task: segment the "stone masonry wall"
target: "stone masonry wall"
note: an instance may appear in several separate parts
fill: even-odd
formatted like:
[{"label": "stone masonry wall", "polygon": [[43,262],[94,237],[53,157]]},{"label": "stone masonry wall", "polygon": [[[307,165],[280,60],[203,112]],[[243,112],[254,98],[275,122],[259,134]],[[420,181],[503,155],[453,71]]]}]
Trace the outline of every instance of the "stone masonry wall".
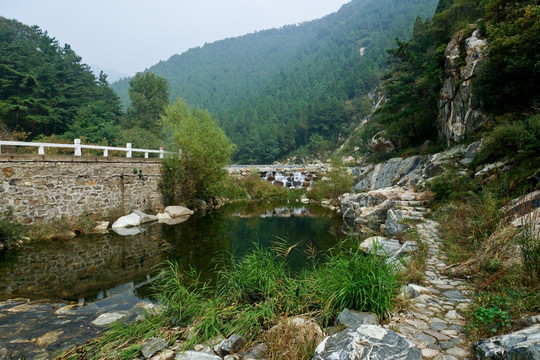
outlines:
[{"label": "stone masonry wall", "polygon": [[108,157],[80,157],[56,155],[0,155],[0,213],[11,212],[16,219],[24,223],[32,223],[36,221],[49,220],[63,216],[80,216],[89,212],[103,215],[112,210],[120,210],[124,211],[158,209],[163,207],[163,199],[158,185],[161,178],[161,163],[159,159]]}]

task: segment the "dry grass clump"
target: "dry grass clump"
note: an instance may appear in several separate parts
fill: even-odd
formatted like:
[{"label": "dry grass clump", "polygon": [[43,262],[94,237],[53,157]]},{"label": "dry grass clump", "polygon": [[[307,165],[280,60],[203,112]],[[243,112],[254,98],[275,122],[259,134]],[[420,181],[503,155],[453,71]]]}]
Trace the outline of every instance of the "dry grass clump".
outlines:
[{"label": "dry grass clump", "polygon": [[267,351],[265,355],[265,359],[272,360],[306,360],[311,359],[318,344],[324,339],[324,335],[319,326],[314,320],[305,320],[302,318],[298,317],[293,319],[289,319],[285,318],[279,321],[279,323],[269,330],[265,336],[264,341],[267,345]]}]

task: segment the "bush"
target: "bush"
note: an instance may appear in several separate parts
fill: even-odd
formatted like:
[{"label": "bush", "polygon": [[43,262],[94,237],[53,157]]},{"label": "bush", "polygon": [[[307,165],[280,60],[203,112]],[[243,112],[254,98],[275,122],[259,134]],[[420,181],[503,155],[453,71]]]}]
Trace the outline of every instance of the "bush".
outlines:
[{"label": "bush", "polygon": [[170,134],[173,142],[172,147],[173,151],[180,149],[181,153],[180,158],[174,157],[168,160],[164,170],[175,173],[164,176],[162,187],[164,194],[172,194],[174,200],[180,203],[180,199],[187,201],[198,198],[204,199],[218,194],[220,186],[227,175],[224,168],[229,162],[233,150],[233,146],[223,131],[205,110],[189,108],[179,97],[175,103],[166,107],[162,120],[165,128]]},{"label": "bush", "polygon": [[12,248],[17,246],[17,241],[24,236],[24,232],[23,225],[17,222],[10,219],[0,219],[0,243],[8,249]]},{"label": "bush", "polygon": [[512,122],[510,123],[504,123],[494,128],[485,141],[482,149],[475,160],[476,163],[484,163],[496,161],[506,157],[513,157],[527,149],[527,145],[532,143],[536,140],[527,127],[521,122]]},{"label": "bush", "polygon": [[399,287],[398,276],[393,265],[386,263],[386,259],[373,254],[367,255],[359,249],[341,250],[337,255],[329,256],[325,264],[314,270],[308,281],[312,282],[312,290],[315,295],[315,300],[322,309],[327,309],[329,313],[335,315],[345,308],[363,311],[371,311],[383,317],[391,308]]},{"label": "bush", "polygon": [[317,182],[315,184],[310,194],[309,193],[310,198],[317,200],[330,199],[336,199],[341,195],[352,190],[354,181],[353,177],[342,164],[334,163],[331,171],[326,176],[328,180],[321,179]]}]

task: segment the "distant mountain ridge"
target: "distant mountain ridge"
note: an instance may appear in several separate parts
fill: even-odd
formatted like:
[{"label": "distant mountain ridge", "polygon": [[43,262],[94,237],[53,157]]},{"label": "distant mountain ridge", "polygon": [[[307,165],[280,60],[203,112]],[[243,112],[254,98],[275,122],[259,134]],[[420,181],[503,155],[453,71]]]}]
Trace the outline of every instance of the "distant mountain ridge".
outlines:
[{"label": "distant mountain ridge", "polygon": [[[174,56],[147,69],[169,80],[171,100],[179,96],[192,105],[208,109],[218,120],[238,148],[236,160],[240,162],[271,162],[292,152],[307,149],[316,152],[338,142],[339,135],[369,108],[367,93],[377,86],[386,66],[387,50],[394,46],[396,37],[404,39],[409,37],[416,17],[432,17],[438,0],[353,0],[338,11],[323,18],[296,25],[262,31],[205,45]],[[113,83],[112,87],[127,106],[129,78]]]}]

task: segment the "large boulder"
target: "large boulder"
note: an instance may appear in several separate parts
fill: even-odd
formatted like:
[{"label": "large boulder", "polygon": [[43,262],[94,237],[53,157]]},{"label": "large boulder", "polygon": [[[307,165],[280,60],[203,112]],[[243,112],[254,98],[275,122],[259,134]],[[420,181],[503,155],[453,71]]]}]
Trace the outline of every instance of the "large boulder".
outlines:
[{"label": "large boulder", "polygon": [[137,210],[133,212],[139,216],[141,220],[140,223],[143,224],[151,222],[158,221],[159,219],[158,217],[154,215],[150,215],[143,212],[139,210]]},{"label": "large boulder", "polygon": [[131,214],[124,216],[121,217],[114,222],[112,226],[113,229],[117,228],[121,228],[132,227],[137,226],[141,224],[141,217],[135,213],[131,213]]},{"label": "large boulder", "polygon": [[515,359],[524,360],[535,360],[540,359],[540,324],[538,324],[510,334],[493,337],[488,339],[484,339],[474,344],[473,348],[475,360],[511,360]]},{"label": "large boulder", "polygon": [[169,206],[165,208],[164,212],[173,218],[178,217],[184,216],[188,216],[193,214],[193,211],[185,207],[181,206]]},{"label": "large boulder", "polygon": [[368,360],[385,360],[389,359],[400,360],[422,360],[421,352],[410,340],[388,329],[373,325],[359,325],[352,327],[325,339],[316,349],[313,360],[359,360],[363,359]]}]

